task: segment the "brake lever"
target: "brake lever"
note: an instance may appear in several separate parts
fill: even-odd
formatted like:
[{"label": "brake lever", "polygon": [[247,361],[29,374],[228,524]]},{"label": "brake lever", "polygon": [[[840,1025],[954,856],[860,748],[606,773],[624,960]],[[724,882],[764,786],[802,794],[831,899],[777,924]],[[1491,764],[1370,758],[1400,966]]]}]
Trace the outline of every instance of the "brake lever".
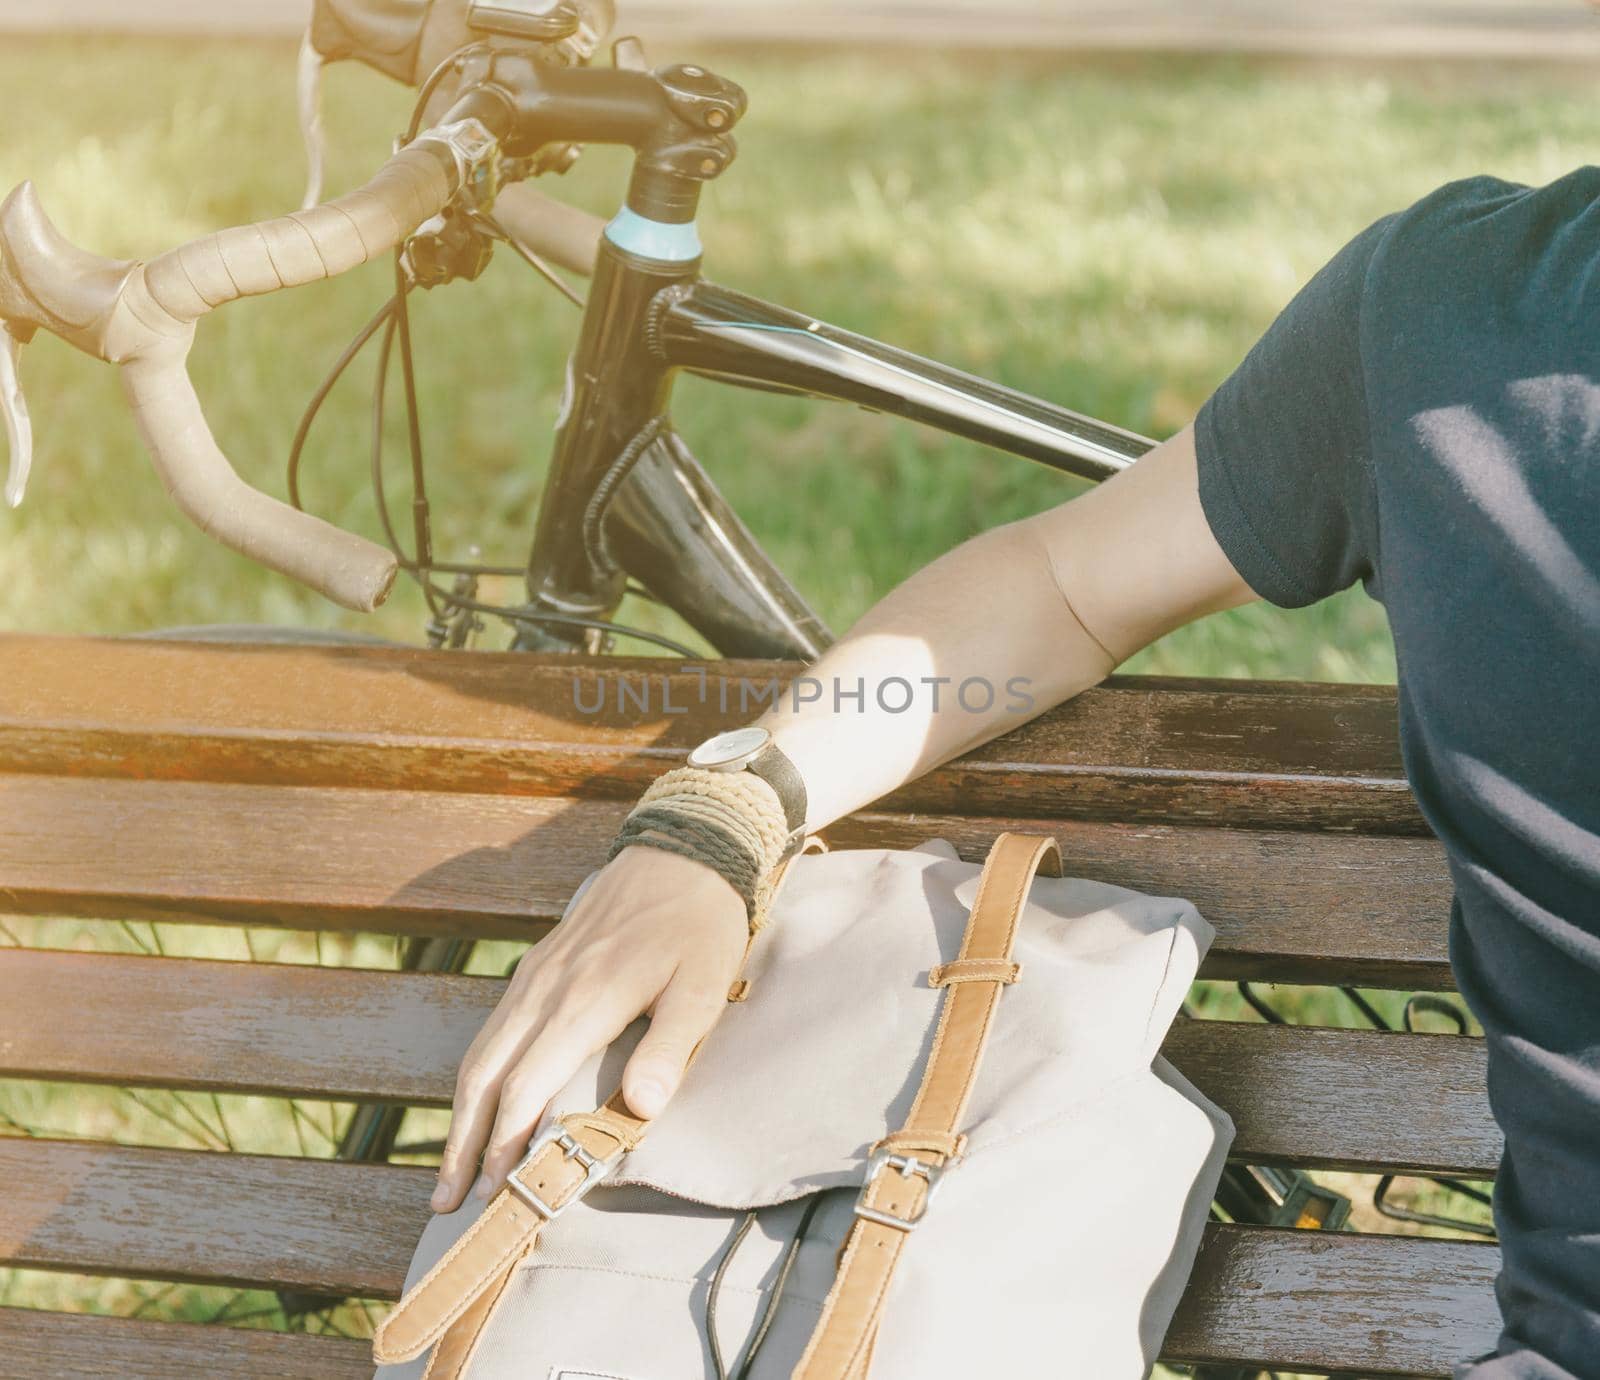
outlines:
[{"label": "brake lever", "polygon": [[19,345],[41,327],[95,358],[115,364],[144,445],[170,498],[202,531],[236,552],[306,584],[344,607],[369,612],[386,598],[398,568],[395,553],[257,491],[239,476],[211,433],[186,367],[198,320],[227,302],[325,280],[389,252],[465,187],[492,186],[498,144],[483,125],[470,117],[427,130],[393,156],[363,187],[310,211],[213,232],[145,261],[115,261],[81,249],[66,239],[47,218],[31,183],[22,183],[0,205],[0,396],[10,449],[6,498],[17,505],[31,461],[31,428],[17,381]]},{"label": "brake lever", "polygon": [[326,141],[321,105],[323,72],[328,60],[313,43],[312,30],[308,28],[300,47],[297,69],[297,106],[299,123],[307,159],[307,183],[300,210],[309,210],[321,202],[324,183]]},{"label": "brake lever", "polygon": [[31,421],[20,385],[20,352],[25,340],[8,325],[0,323],[0,415],[4,419],[9,458],[5,492],[8,507],[17,508],[22,501],[32,462],[32,432]]}]

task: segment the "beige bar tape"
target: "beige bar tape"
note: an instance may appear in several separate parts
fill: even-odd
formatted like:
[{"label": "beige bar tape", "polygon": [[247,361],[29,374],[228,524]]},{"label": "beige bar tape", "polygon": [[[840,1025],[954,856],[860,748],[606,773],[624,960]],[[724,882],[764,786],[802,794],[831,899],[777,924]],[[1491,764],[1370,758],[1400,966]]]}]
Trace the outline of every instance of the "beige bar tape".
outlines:
[{"label": "beige bar tape", "polygon": [[[304,583],[345,607],[368,612],[384,600],[398,571],[392,552],[259,492],[240,478],[210,432],[186,368],[197,319],[227,302],[325,279],[388,253],[449,202],[460,182],[462,154],[456,140],[466,125],[426,133],[390,159],[365,186],[322,206],[262,223],[223,229],[141,263],[106,259],[72,246],[48,220],[31,183],[21,183],[0,206],[0,323],[9,328],[8,341],[24,340],[41,326],[97,358],[121,365],[125,391],[160,479],[181,510],[206,533],[240,554]],[[0,374],[13,461],[7,499],[18,502],[31,451],[25,410],[14,381],[15,347],[8,342]],[[469,134],[487,139],[476,125]]]}]

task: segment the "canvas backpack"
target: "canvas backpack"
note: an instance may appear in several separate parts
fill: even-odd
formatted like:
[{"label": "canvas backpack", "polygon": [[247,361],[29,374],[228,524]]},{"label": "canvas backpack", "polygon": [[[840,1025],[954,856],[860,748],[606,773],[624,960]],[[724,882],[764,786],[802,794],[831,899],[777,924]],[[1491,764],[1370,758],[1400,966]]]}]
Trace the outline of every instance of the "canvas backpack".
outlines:
[{"label": "canvas backpack", "polygon": [[940,840],[909,851],[845,850],[794,860],[729,1003],[666,1111],[646,1128],[613,1091],[644,1022],[588,1062],[558,1097],[507,1190],[430,1222],[415,1255],[403,1299],[376,1336],[379,1380],[851,1380],[1039,1374],[1109,1380],[1147,1375],[1188,1276],[1233,1131],[1229,1119],[1158,1056],[1213,931],[1187,902],[1064,877],[1051,839],[1002,834],[981,871]]}]

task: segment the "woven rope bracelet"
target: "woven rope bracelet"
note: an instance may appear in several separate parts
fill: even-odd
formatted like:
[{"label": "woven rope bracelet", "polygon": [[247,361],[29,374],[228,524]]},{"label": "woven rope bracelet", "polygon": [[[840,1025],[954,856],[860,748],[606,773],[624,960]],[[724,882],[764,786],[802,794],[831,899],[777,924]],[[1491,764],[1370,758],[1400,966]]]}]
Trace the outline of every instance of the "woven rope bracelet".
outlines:
[{"label": "woven rope bracelet", "polygon": [[745,902],[747,912],[753,911],[760,877],[760,858],[746,850],[738,841],[713,825],[678,813],[668,805],[639,808],[628,816],[614,841],[608,860],[627,847],[637,845],[655,847],[707,863],[730,883]]},{"label": "woven rope bracelet", "polygon": [[752,932],[762,927],[767,917],[776,872],[790,845],[787,823],[775,792],[767,783],[746,773],[726,773],[687,767],[668,772],[651,785],[628,816],[608,854],[608,861],[628,846],[652,847],[704,863],[725,878],[745,902]]}]

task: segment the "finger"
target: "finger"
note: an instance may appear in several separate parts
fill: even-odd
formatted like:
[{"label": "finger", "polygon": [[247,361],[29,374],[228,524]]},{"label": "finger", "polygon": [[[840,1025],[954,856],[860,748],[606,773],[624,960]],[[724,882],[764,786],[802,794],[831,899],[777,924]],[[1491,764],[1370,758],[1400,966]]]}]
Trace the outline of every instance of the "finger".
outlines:
[{"label": "finger", "polygon": [[534,945],[519,958],[508,991],[486,1021],[464,1059],[458,1075],[450,1126],[430,1204],[436,1212],[450,1212],[460,1205],[470,1187],[493,1122],[503,1078],[543,1027],[551,987],[540,977],[548,945]]},{"label": "finger", "polygon": [[551,1099],[573,1077],[586,1057],[613,1041],[640,1006],[636,1003],[626,1015],[617,1008],[602,1010],[590,1007],[569,1013],[558,1011],[506,1076],[500,1088],[499,1103],[483,1158],[482,1173],[476,1192],[485,1198],[496,1192],[525,1153],[532,1133]]},{"label": "finger", "polygon": [[436,1185],[430,1199],[430,1207],[437,1212],[451,1212],[460,1205],[475,1173],[478,1155],[488,1135],[496,1102],[496,1092],[492,1081],[478,1073],[471,1073],[464,1067],[459,1078],[446,1142],[441,1158]]},{"label": "finger", "polygon": [[726,1006],[728,984],[717,967],[681,968],[657,999],[649,1027],[624,1069],[622,1084],[626,1104],[635,1116],[651,1119],[659,1115],[679,1086],[692,1053],[711,1028]]},{"label": "finger", "polygon": [[452,1117],[430,1206],[440,1212],[453,1211],[463,1201],[477,1171],[479,1157],[489,1138],[506,1076],[543,1027],[541,1015],[529,1013],[501,1023],[497,1031],[476,1040],[459,1070]]}]

